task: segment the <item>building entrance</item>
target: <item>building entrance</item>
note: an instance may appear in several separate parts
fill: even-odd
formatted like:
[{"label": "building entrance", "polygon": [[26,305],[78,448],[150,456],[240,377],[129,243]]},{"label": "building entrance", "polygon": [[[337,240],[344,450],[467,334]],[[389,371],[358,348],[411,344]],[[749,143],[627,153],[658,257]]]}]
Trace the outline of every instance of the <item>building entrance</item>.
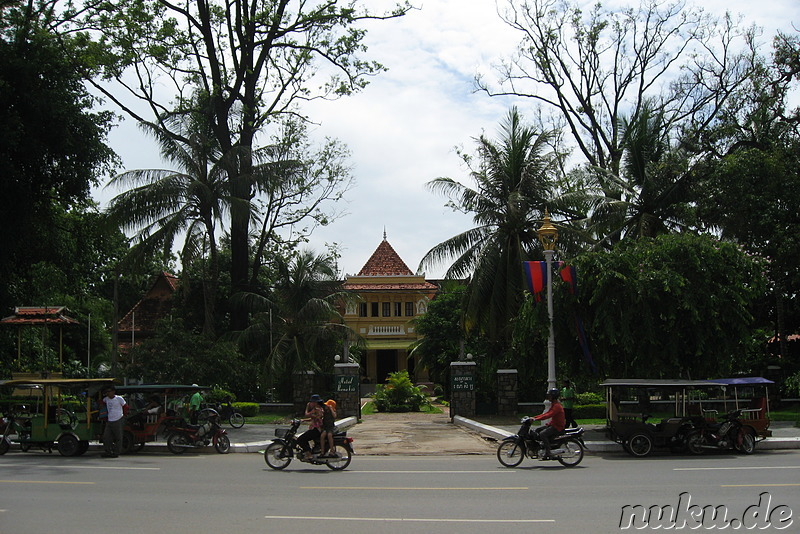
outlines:
[{"label": "building entrance", "polygon": [[389,373],[398,372],[398,366],[397,364],[398,358],[396,349],[389,350],[384,349],[382,350],[376,350],[376,378],[378,384],[382,384],[387,380]]}]

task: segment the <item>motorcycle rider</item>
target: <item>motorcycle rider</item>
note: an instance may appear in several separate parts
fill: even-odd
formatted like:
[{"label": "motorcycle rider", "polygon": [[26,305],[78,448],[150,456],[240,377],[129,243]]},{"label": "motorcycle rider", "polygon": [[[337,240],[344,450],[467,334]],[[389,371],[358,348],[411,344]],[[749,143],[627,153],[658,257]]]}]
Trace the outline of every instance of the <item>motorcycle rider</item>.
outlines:
[{"label": "motorcycle rider", "polygon": [[551,402],[551,406],[549,410],[533,417],[534,420],[551,419],[544,428],[538,431],[538,435],[542,443],[544,450],[544,454],[540,459],[545,460],[550,460],[551,439],[562,433],[566,425],[566,420],[563,407],[559,401],[560,390],[556,388],[552,388],[548,392],[547,396]]}]

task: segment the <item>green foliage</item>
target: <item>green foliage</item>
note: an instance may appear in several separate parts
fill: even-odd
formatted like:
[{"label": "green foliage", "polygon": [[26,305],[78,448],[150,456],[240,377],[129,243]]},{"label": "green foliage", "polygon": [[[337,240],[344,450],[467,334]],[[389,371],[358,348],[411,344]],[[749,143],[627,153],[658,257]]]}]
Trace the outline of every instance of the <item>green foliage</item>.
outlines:
[{"label": "green foliage", "polygon": [[574,408],[573,415],[575,419],[605,419],[607,414],[607,409],[606,404],[603,403],[599,404],[588,404],[576,405]]},{"label": "green foliage", "polygon": [[427,396],[417,387],[413,385],[407,371],[400,371],[389,374],[386,384],[381,384],[377,385],[373,400],[378,411],[383,412],[403,412],[420,411],[422,406],[427,406],[429,403]]},{"label": "green foliage", "polygon": [[605,398],[603,394],[599,393],[591,392],[584,392],[576,394],[576,405],[580,405],[601,404],[605,402]]},{"label": "green foliage", "polygon": [[233,405],[234,409],[241,413],[245,417],[253,417],[258,416],[260,412],[260,408],[259,404],[251,402],[234,402]]},{"label": "green foliage", "polygon": [[207,403],[221,403],[228,399],[233,402],[237,399],[236,395],[226,389],[219,387],[214,387],[205,398]]},{"label": "green foliage", "polygon": [[745,253],[737,246],[706,236],[679,234],[624,243],[607,253],[590,253],[575,259],[582,287],[581,294],[587,329],[594,356],[604,375],[618,377],[654,377],[664,376],[694,378],[725,375],[735,371],[748,371],[737,366],[750,331],[753,302],[765,291],[762,260]]},{"label": "green foliage", "polygon": [[800,372],[797,372],[786,379],[784,383],[784,389],[783,394],[786,396],[793,397],[795,398],[800,397]]}]

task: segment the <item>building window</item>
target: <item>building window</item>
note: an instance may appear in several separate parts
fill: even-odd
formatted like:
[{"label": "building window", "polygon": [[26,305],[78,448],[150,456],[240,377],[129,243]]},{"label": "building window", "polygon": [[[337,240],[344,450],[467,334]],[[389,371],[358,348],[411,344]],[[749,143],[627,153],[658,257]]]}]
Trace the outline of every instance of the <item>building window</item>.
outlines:
[{"label": "building window", "polygon": [[359,317],[367,317],[367,303],[359,303]]},{"label": "building window", "polygon": [[377,302],[372,302],[371,305],[371,316],[374,317],[378,317],[379,315],[379,303]]},{"label": "building window", "polygon": [[408,316],[414,316],[414,303],[412,302],[405,302],[405,315]]},{"label": "building window", "polygon": [[391,303],[387,302],[383,302],[385,303],[382,303],[382,316],[385,317],[390,317],[391,313]]},{"label": "building window", "polygon": [[398,317],[402,316],[402,303],[398,302],[394,302],[394,316]]}]

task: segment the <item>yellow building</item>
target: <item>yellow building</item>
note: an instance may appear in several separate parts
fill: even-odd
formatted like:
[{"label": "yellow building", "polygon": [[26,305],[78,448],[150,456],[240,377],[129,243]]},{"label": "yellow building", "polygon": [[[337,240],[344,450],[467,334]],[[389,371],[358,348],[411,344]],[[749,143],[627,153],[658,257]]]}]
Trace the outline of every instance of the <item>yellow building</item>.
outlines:
[{"label": "yellow building", "polygon": [[437,290],[437,286],[412,272],[394,250],[384,235],[384,239],[356,276],[346,276],[344,288],[359,295],[361,299],[346,306],[344,318],[346,324],[366,342],[366,353],[361,362],[362,373],[371,384],[384,382],[389,373],[407,369],[416,382],[427,381],[427,373],[422,369],[415,369],[415,362],[408,359],[408,352],[412,343],[418,339],[411,321],[416,317],[425,313]]}]

